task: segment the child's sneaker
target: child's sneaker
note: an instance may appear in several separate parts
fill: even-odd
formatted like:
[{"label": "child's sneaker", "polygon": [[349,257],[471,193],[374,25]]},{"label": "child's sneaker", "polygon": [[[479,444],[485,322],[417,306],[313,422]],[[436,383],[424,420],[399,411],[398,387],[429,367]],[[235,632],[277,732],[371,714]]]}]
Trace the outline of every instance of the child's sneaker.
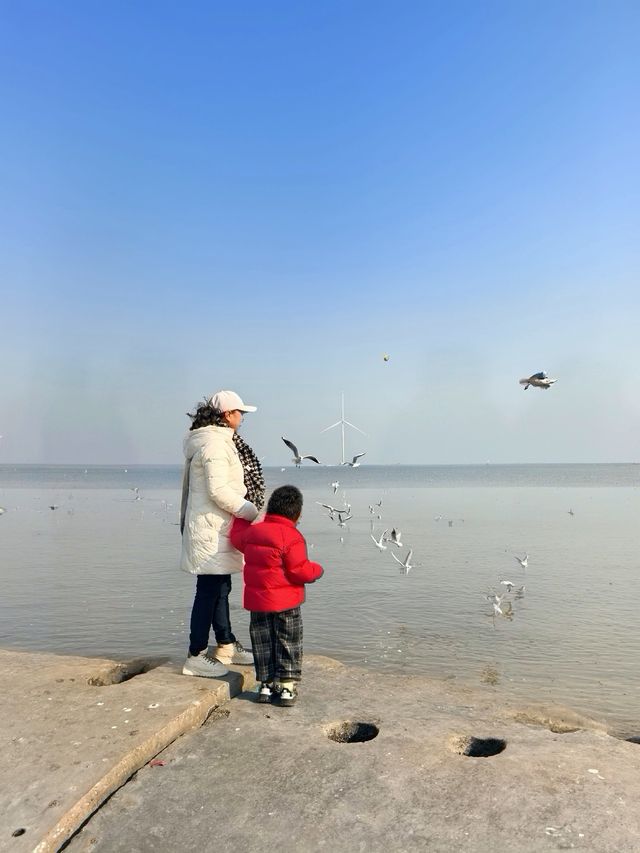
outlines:
[{"label": "child's sneaker", "polygon": [[261,682],[258,692],[258,703],[270,703],[272,699],[274,691],[273,688],[273,684],[265,682]]},{"label": "child's sneaker", "polygon": [[297,693],[294,688],[282,687],[279,692],[279,704],[283,706],[293,706],[297,699]]}]

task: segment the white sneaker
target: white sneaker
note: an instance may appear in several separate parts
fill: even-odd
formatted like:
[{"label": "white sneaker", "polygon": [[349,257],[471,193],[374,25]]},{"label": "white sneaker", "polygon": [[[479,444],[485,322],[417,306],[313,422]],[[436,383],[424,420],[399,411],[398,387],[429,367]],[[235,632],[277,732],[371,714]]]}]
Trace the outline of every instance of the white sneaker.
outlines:
[{"label": "white sneaker", "polygon": [[182,671],[184,675],[214,678],[219,678],[227,675],[229,670],[221,663],[208,655],[206,650],[197,655],[193,655],[189,654]]},{"label": "white sneaker", "polygon": [[213,656],[225,666],[234,665],[253,665],[254,661],[253,652],[244,648],[240,642],[236,641],[235,642],[217,646],[213,652]]},{"label": "white sneaker", "polygon": [[274,693],[273,684],[266,682],[261,682],[258,691],[258,703],[270,703],[272,699]]}]

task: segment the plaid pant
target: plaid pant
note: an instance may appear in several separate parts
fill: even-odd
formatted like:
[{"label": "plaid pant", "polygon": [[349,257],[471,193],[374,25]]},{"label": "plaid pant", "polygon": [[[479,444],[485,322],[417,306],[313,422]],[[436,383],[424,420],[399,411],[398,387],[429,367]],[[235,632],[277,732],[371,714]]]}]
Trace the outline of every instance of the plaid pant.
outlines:
[{"label": "plaid pant", "polygon": [[257,681],[263,682],[282,681],[301,681],[301,672],[303,652],[303,627],[300,606],[289,610],[280,612],[259,612],[251,611],[250,622],[250,633]]}]

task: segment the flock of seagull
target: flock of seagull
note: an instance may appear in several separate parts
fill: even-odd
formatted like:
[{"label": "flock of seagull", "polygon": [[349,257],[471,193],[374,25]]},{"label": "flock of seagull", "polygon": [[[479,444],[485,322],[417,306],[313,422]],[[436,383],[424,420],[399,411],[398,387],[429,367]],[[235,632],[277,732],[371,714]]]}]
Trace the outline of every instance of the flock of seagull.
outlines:
[{"label": "flock of seagull", "polygon": [[[375,523],[372,517],[370,524],[370,537],[377,549],[381,552],[386,551],[389,543],[399,549],[404,547],[401,541],[401,531],[394,527],[389,531],[388,527],[376,538],[375,534]],[[352,519],[351,505],[347,501],[345,492],[343,492],[344,507],[339,508],[327,503],[317,501],[316,503],[327,511],[328,516],[331,521],[336,521],[340,528],[346,528],[348,521]],[[406,575],[418,564],[412,563],[413,550],[410,549],[402,561],[391,551],[391,557],[400,565],[400,573]],[[382,506],[382,499],[374,505],[369,504],[369,512],[371,516],[377,515],[378,520],[383,519],[380,513]],[[335,495],[340,485],[339,481],[335,481],[330,484]],[[339,541],[344,541],[342,536]]]},{"label": "flock of seagull", "polygon": [[[526,588],[525,584],[518,586],[513,580],[505,579],[498,582],[502,589],[500,593],[493,589],[483,597],[492,605],[491,616],[495,622],[496,617],[502,617],[512,621],[514,614],[513,603],[525,597]],[[395,527],[383,529],[376,537],[374,516],[381,521],[382,499],[375,504],[369,504],[370,524],[370,538],[378,552],[387,551],[390,544],[398,549],[404,548],[401,531]],[[328,518],[344,529],[353,517],[351,504],[347,502],[346,493],[343,492],[344,507],[336,507],[328,503],[316,501],[317,504],[327,511]],[[421,564],[413,562],[413,549],[410,548],[403,560],[390,550],[391,556],[399,566],[401,574],[406,575],[415,567]],[[526,572],[530,555],[526,552],[523,557],[513,555],[522,570]],[[335,495],[340,487],[340,482],[335,480],[330,485]],[[440,521],[443,516],[435,516],[434,521]],[[449,527],[453,526],[453,521],[449,520]],[[340,536],[340,543],[345,540]],[[569,514],[575,514],[570,509]],[[507,597],[513,593],[513,598]]]},{"label": "flock of seagull", "polygon": [[[513,605],[514,601],[523,599],[527,588],[524,584],[517,586],[513,581],[506,579],[500,581],[501,593],[493,590],[484,596],[492,606],[491,616],[495,622],[496,617],[502,617],[511,620],[514,614]],[[404,547],[401,540],[401,532],[395,527],[383,529],[376,537],[373,517],[371,523],[370,537],[374,545],[379,552],[387,551],[390,544],[399,550]],[[353,517],[351,506],[346,499],[346,493],[343,492],[344,507],[338,508],[329,503],[317,502],[328,514],[329,519],[337,523],[339,528],[344,529]],[[558,381],[549,377],[545,371],[540,371],[519,380],[525,391],[532,387],[547,390]],[[293,442],[283,436],[282,440],[293,453],[293,463],[299,468],[306,459],[318,465],[322,464],[315,455],[301,453]],[[406,575],[418,564],[412,562],[414,550],[410,548],[402,561],[391,551],[391,556],[400,567],[400,573]],[[354,468],[359,467],[365,452],[354,455],[350,461],[345,461],[340,464]],[[380,511],[383,501],[379,501],[377,505],[369,505],[370,516],[377,515],[377,520],[383,520]],[[527,570],[529,555],[525,554],[522,558],[514,555],[522,570]],[[335,496],[340,486],[339,481],[335,480],[330,484]],[[448,520],[448,526],[453,527],[453,520]],[[440,521],[442,517],[438,515],[435,520]],[[573,510],[569,509],[569,514],[574,515]],[[388,361],[386,353],[383,360]],[[513,593],[513,598],[506,597]],[[345,541],[341,536],[340,541]]]},{"label": "flock of seagull", "polygon": [[[302,455],[294,443],[282,436],[282,440],[285,444],[292,451],[293,455],[292,460],[297,468],[306,459],[317,464],[322,464],[315,455]],[[359,460],[366,455],[366,451],[353,456],[351,461],[346,461],[340,464],[354,468],[359,467],[361,463]]]},{"label": "flock of seagull", "polygon": [[[513,605],[514,601],[523,599],[525,595],[526,587],[523,583],[518,588],[512,580],[505,579],[500,581],[500,586],[505,589],[500,595],[494,590],[484,596],[492,606],[492,613],[490,614],[493,619],[495,628],[495,621],[496,617],[502,617],[512,621],[514,614]],[[519,556],[514,555],[514,559],[518,562],[521,568],[526,571],[528,564],[529,555],[525,554],[521,559]],[[512,600],[506,597],[513,592],[515,597]]]}]

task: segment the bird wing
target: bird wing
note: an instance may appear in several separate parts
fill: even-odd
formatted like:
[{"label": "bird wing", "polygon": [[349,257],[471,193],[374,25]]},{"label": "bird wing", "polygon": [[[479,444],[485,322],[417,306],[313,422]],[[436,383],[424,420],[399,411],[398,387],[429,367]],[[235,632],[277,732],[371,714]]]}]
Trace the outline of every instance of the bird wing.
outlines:
[{"label": "bird wing", "polygon": [[357,460],[367,454],[364,452],[353,456],[353,460],[354,464]]},{"label": "bird wing", "polygon": [[394,553],[392,551],[391,555],[394,560],[402,566],[404,567],[405,565],[402,561],[398,559]]},{"label": "bird wing", "polygon": [[282,438],[283,442],[290,448],[296,457],[300,456],[299,455],[297,447],[290,441],[283,437]]},{"label": "bird wing", "polygon": [[409,550],[409,551],[405,559],[405,564],[411,563],[410,562],[411,558],[413,554],[413,550]]},{"label": "bird wing", "polygon": [[314,456],[310,455],[306,455],[301,457],[303,459],[308,459],[316,463],[317,464],[321,464],[318,459]]}]

